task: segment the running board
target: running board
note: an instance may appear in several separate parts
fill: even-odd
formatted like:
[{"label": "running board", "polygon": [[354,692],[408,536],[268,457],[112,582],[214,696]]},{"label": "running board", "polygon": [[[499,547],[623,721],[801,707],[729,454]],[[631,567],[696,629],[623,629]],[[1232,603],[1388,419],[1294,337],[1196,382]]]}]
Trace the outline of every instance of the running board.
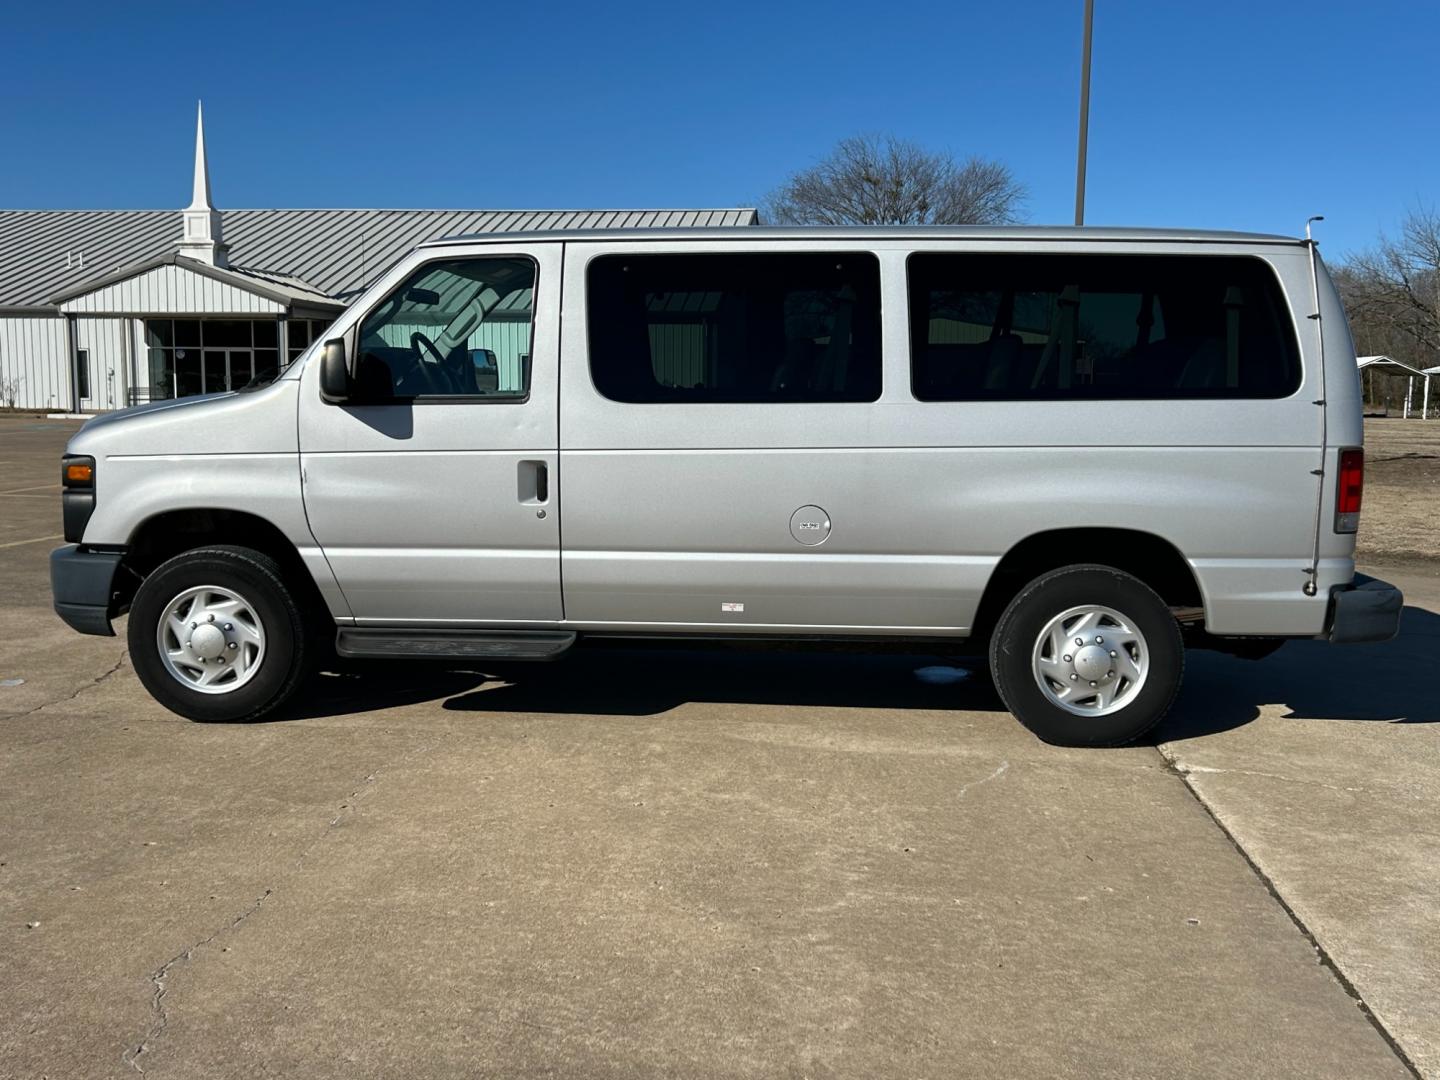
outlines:
[{"label": "running board", "polygon": [[347,658],[477,659],[550,660],[558,658],[576,642],[576,632],[562,631],[417,630],[388,628],[343,628],[338,629],[336,643],[338,655]]}]

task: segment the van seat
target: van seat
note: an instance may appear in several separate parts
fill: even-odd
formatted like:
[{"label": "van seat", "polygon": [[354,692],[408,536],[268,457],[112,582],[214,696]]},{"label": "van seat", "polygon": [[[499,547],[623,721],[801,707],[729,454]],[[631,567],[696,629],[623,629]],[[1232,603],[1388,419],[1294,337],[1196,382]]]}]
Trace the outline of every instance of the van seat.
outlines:
[{"label": "van seat", "polygon": [[1160,390],[1217,388],[1224,385],[1225,357],[1221,344],[1209,338],[1176,336],[1163,339],[1138,350],[1126,366],[1134,373],[1133,382],[1148,389]]},{"label": "van seat", "polygon": [[1022,367],[1023,341],[1018,335],[1011,333],[1002,333],[988,342],[989,350],[986,362],[985,389],[1010,389],[1022,384]]},{"label": "van seat", "polygon": [[929,344],[921,354],[922,360],[918,382],[922,393],[941,398],[953,396],[956,391],[977,389],[983,384],[985,364],[989,349],[988,343],[971,344]]},{"label": "van seat", "polygon": [[1006,390],[1017,384],[1023,350],[1022,341],[1018,335],[1006,333],[986,342],[963,344],[929,344],[922,354],[919,388],[923,393],[941,398],[970,395],[979,390]]}]

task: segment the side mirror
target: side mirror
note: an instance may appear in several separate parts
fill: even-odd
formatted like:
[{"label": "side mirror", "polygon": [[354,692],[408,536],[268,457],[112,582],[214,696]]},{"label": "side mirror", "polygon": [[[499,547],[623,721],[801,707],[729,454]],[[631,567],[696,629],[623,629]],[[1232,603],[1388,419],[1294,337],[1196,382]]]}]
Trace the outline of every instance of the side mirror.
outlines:
[{"label": "side mirror", "polygon": [[345,343],[343,339],[333,339],[325,342],[320,362],[320,391],[322,399],[328,403],[337,404],[348,400],[351,394],[351,380],[347,361]]}]

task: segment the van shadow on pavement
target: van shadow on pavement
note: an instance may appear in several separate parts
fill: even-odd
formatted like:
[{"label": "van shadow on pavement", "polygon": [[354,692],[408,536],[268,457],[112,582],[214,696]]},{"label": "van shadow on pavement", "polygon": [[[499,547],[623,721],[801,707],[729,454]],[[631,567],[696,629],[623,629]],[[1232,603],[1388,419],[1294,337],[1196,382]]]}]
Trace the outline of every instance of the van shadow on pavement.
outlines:
[{"label": "van shadow on pavement", "polygon": [[[334,716],[441,700],[453,712],[653,716],[688,702],[900,710],[1003,711],[980,658],[918,653],[869,653],[854,645],[841,650],[733,648],[665,644],[653,647],[608,643],[581,647],[559,662],[526,664],[342,663],[312,679],[289,706],[272,718],[278,721]],[[1188,652],[1185,684],[1170,716],[1152,737],[1158,742],[1224,731],[1251,722],[1264,704],[1281,703],[1295,719],[1431,723],[1440,721],[1440,695],[1433,677],[1440,651],[1440,614],[1407,606],[1398,638],[1379,644],[1337,646],[1315,641],[1293,641],[1265,660],[1245,661],[1203,651]]]},{"label": "van shadow on pavement", "polygon": [[1440,723],[1440,693],[1433,673],[1440,668],[1440,614],[1409,605],[1403,610],[1400,633],[1393,641],[1372,644],[1334,645],[1321,641],[1292,641],[1262,661],[1243,661],[1204,651],[1188,652],[1185,682],[1174,709],[1152,737],[1158,742],[1216,733],[1243,725],[1258,717],[1261,704],[1280,704],[1287,708],[1284,718],[1399,723]]},{"label": "van shadow on pavement", "polygon": [[560,661],[536,663],[486,663],[470,666],[400,662],[350,666],[344,662],[312,681],[274,720],[343,714],[443,698],[445,709],[459,711],[652,717],[691,701],[721,703],[874,709],[989,710],[1003,708],[987,678],[977,678],[970,669],[984,671],[980,660],[932,655],[809,650],[762,651],[747,648],[599,643],[579,647]]}]

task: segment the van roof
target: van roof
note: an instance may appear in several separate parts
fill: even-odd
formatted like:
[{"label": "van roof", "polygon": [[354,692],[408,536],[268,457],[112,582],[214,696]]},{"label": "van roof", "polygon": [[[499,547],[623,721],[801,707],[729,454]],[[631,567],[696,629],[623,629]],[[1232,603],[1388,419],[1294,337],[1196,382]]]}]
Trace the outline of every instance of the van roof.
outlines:
[{"label": "van roof", "polygon": [[1248,232],[1196,229],[1026,225],[1020,226],[920,226],[698,227],[606,229],[576,229],[522,232],[464,234],[427,241],[421,247],[443,246],[463,242],[496,241],[560,241],[721,240],[725,241],[790,239],[825,240],[865,239],[990,240],[1085,242],[1101,241],[1219,243],[1302,245],[1306,242],[1298,237]]}]

